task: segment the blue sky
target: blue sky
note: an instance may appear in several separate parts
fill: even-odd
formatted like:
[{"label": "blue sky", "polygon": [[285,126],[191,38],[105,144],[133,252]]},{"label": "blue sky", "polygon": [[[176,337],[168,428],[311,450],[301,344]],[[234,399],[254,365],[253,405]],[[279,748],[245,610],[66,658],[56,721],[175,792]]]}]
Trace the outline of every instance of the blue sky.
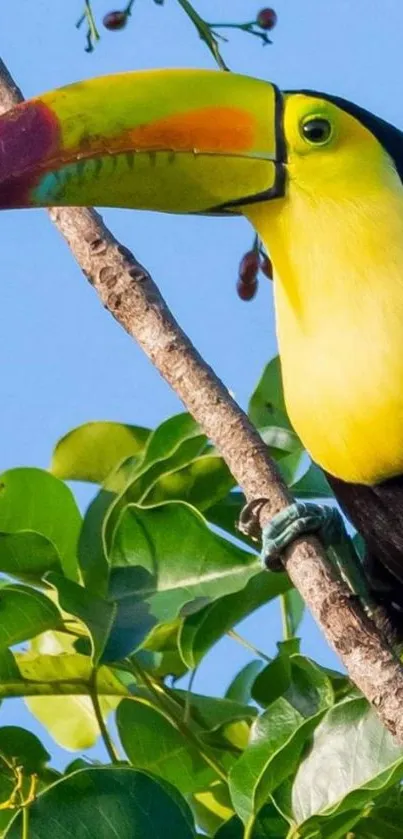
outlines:
[{"label": "blue sky", "polygon": [[[21,465],[47,467],[54,442],[69,429],[91,419],[109,419],[153,427],[182,406],[138,348],[104,310],[43,211],[2,212],[0,232],[2,303],[0,311],[1,361],[0,470]],[[246,305],[237,298],[235,287],[239,258],[252,242],[252,231],[244,220],[181,218],[107,209],[103,216],[114,232],[149,269],[173,311],[202,354],[244,406],[263,367],[276,350],[270,283],[262,284],[257,299]],[[303,0],[299,3],[277,0],[278,26],[273,32],[274,45],[262,48],[259,40],[234,31],[223,51],[231,69],[275,81],[282,88],[313,88],[345,96],[403,128],[403,101],[401,93],[403,6],[398,0],[384,0],[382,6],[365,0]],[[124,32],[104,33],[93,55],[84,53],[84,32],[73,27],[83,8],[80,0],[64,3],[53,0],[17,0],[1,5],[0,53],[27,97],[90,76],[147,67],[182,66],[213,67],[213,61],[175,0],[166,0],[162,8],[150,0],[135,0],[131,23]],[[195,690],[214,694],[225,689],[233,674],[249,659],[247,652],[227,638],[207,658],[198,672]],[[281,632],[278,606],[266,608],[247,620],[239,630],[252,642],[272,655]],[[252,20],[265,0],[194,0],[199,11],[207,20]],[[336,667],[339,663],[308,616],[303,623],[303,650],[321,663]],[[18,701],[2,705],[0,724],[20,723],[37,731],[55,754],[61,756]],[[92,0],[100,16],[114,7],[114,0]]]}]

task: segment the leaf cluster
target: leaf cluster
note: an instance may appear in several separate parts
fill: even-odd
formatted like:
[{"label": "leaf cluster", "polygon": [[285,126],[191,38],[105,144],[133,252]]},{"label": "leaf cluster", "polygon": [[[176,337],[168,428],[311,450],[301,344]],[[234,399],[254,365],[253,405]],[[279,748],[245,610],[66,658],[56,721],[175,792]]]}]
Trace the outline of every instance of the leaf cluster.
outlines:
[{"label": "leaf cluster", "polygon": [[[92,422],[73,430],[57,443],[49,470],[16,467],[0,476],[0,700],[20,696],[58,744],[81,755],[102,736],[106,751],[105,763],[93,763],[79,755],[61,774],[50,766],[50,755],[30,731],[10,726],[0,728],[0,834],[11,839],[22,836],[43,839],[57,839],[101,837],[191,839],[202,833],[217,839],[261,839],[269,837],[403,836],[400,784],[403,773],[403,752],[383,729],[369,706],[342,674],[330,671],[302,655],[297,634],[304,607],[285,574],[262,571],[256,545],[236,529],[244,499],[221,457],[188,414],[179,414],[154,429],[109,422]],[[221,697],[198,694],[177,680],[194,671],[213,645],[227,633],[240,640],[232,628],[250,613],[276,597],[281,599],[285,635],[273,660],[256,649]],[[250,402],[250,414],[287,482],[299,498],[332,498],[323,475],[308,459],[286,416],[277,358],[267,366]],[[82,516],[70,486],[78,482],[94,485],[94,498]]]}]

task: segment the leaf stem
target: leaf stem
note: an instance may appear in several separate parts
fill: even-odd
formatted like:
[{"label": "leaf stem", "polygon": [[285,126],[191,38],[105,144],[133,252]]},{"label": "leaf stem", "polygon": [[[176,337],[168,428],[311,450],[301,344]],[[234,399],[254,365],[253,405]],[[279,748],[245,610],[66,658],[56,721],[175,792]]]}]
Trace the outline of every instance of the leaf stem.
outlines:
[{"label": "leaf stem", "polygon": [[185,724],[189,724],[191,717],[191,697],[193,685],[195,678],[197,674],[197,667],[191,672],[187,689],[186,693],[185,704],[183,719]]},{"label": "leaf stem", "polygon": [[264,653],[256,647],[246,639],[234,630],[228,630],[227,635],[249,651],[258,657],[269,663],[271,662],[271,658]]},{"label": "leaf stem", "polygon": [[100,40],[100,36],[97,28],[90,0],[85,0],[85,7],[84,16],[87,22],[88,27],[87,38],[87,43],[86,52],[92,52],[94,43],[95,42]]},{"label": "leaf stem", "polygon": [[288,613],[286,595],[282,594],[280,596],[280,604],[282,624],[283,638],[284,642],[290,640],[293,636],[292,629],[290,625],[290,621]]},{"label": "leaf stem", "polygon": [[94,667],[91,678],[90,687],[90,695],[92,702],[94,711],[102,739],[112,764],[116,764],[120,763],[120,758],[115,745],[108,731],[101,709],[97,688],[97,669]]},{"label": "leaf stem", "polygon": [[169,721],[182,735],[188,741],[196,748],[200,756],[215,772],[222,781],[227,782],[227,774],[210,749],[206,745],[202,744],[197,736],[192,730],[186,722],[177,715],[173,708],[176,704],[167,694],[163,686],[152,678],[141,666],[137,661],[131,659],[129,665],[136,678],[146,686]]},{"label": "leaf stem", "polygon": [[251,818],[245,826],[243,837],[243,839],[252,839],[254,827],[255,825],[255,818]]},{"label": "leaf stem", "polygon": [[189,1],[190,0],[177,0],[179,4],[191,21],[197,30],[201,39],[205,42],[220,69],[225,71],[229,70],[220,52],[217,41],[209,25],[197,12]]},{"label": "leaf stem", "polygon": [[26,806],[22,808],[22,828],[21,839],[29,839],[29,808],[30,807]]}]

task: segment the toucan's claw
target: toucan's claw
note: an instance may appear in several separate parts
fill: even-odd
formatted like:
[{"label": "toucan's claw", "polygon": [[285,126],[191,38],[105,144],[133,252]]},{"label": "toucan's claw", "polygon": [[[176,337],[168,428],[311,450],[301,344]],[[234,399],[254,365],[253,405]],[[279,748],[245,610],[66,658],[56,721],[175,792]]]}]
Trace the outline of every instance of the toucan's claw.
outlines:
[{"label": "toucan's claw", "polygon": [[341,515],[337,508],[313,503],[295,502],[287,507],[275,516],[272,520],[262,531],[262,562],[268,570],[278,570],[282,552],[297,539],[303,536],[314,534],[320,538],[332,563],[353,592],[361,601],[364,607],[369,614],[373,613],[375,607],[361,562],[351,539],[348,535]]},{"label": "toucan's claw", "polygon": [[291,543],[301,536],[316,533],[322,540],[327,548],[335,538],[339,541],[341,534],[341,527],[344,529],[340,514],[333,508],[311,503],[295,502],[278,513],[264,529],[262,533],[262,555],[265,566],[270,568],[270,560],[279,556]]}]

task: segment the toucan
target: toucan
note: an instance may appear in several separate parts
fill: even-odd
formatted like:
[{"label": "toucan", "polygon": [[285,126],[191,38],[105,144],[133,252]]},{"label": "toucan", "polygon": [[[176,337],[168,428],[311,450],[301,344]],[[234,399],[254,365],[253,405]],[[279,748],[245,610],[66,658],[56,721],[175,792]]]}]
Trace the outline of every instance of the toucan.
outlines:
[{"label": "toucan", "polygon": [[[290,421],[314,461],[323,469],[344,512],[361,535],[366,545],[366,568],[375,596],[393,613],[395,625],[403,624],[403,133],[385,121],[343,98],[310,90],[284,91],[268,81],[220,71],[170,69],[124,73],[78,82],[18,105],[0,118],[0,209],[75,205],[137,208],[167,212],[226,215],[243,214],[251,223],[267,249],[273,264],[276,324],[286,404]],[[297,504],[291,517],[302,518]]]}]

